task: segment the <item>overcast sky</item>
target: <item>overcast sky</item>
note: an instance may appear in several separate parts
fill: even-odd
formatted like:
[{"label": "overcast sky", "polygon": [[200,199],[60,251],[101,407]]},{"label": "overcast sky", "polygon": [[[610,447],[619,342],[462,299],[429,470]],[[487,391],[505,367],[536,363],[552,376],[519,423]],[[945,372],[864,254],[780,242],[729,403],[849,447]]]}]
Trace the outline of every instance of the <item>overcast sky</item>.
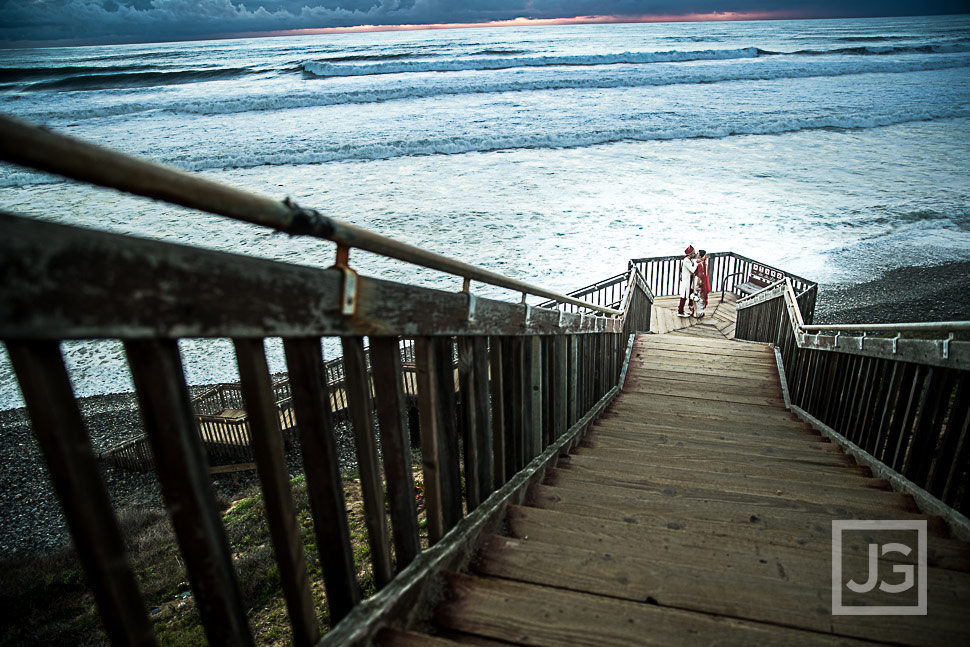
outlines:
[{"label": "overcast sky", "polygon": [[662,17],[679,18],[729,12],[744,17],[847,17],[937,14],[970,12],[970,0],[806,0],[802,2],[782,2],[778,0],[0,0],[0,45],[132,42],[213,38],[258,32],[374,25],[421,25],[479,23],[519,18],[554,19],[582,16],[607,16],[618,21]]}]

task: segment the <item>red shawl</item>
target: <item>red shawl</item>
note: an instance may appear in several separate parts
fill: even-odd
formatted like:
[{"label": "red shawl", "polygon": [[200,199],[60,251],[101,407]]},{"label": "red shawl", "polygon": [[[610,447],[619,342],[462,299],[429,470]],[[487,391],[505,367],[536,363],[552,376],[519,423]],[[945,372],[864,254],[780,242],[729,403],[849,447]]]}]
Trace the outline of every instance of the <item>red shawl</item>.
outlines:
[{"label": "red shawl", "polygon": [[707,259],[697,265],[696,275],[700,283],[700,290],[702,298],[707,296],[711,289],[707,266]]}]

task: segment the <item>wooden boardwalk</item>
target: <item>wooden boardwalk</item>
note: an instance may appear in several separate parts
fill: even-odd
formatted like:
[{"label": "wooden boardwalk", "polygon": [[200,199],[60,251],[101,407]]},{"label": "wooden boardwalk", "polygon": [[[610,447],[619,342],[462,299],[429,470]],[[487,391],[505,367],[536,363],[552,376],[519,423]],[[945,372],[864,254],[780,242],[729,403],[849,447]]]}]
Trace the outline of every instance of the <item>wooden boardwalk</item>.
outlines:
[{"label": "wooden boardwalk", "polygon": [[[447,573],[444,597],[434,610],[430,625],[405,631],[386,629],[379,639],[385,645],[517,644],[521,645],[853,645],[884,643],[903,645],[967,645],[970,628],[970,547],[947,536],[942,520],[921,514],[908,495],[894,492],[785,409],[773,350],[767,346],[708,337],[698,324],[676,333],[638,335],[623,391],[576,449],[529,491],[524,504],[509,506],[503,533],[481,536],[477,555],[466,572]],[[831,615],[832,521],[838,519],[928,520],[928,616]],[[884,540],[861,535],[848,539],[844,568],[865,582],[867,542]]]}]

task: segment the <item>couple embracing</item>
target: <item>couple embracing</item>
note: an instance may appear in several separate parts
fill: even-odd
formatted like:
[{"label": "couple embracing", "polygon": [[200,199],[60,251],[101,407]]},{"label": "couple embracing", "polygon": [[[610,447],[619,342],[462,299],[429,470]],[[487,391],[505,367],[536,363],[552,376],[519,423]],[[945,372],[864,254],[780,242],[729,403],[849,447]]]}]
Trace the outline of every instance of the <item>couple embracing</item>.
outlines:
[{"label": "couple embracing", "polygon": [[[707,264],[708,256],[705,250],[696,251],[691,244],[684,252],[685,256],[681,261],[681,272],[679,292],[680,299],[678,309],[678,317],[695,317],[700,318],[704,316],[710,290],[710,283]],[[685,307],[689,302],[689,313],[685,313]]]}]

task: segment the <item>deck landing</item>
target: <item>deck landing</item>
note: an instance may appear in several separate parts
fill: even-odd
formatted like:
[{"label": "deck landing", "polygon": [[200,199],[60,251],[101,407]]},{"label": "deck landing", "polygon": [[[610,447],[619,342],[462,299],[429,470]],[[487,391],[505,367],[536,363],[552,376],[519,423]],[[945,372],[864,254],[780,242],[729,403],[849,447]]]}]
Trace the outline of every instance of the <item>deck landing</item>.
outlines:
[{"label": "deck landing", "polygon": [[[970,633],[970,546],[947,537],[941,520],[920,514],[909,496],[891,490],[784,408],[773,351],[768,346],[672,334],[637,337],[625,388],[578,447],[529,492],[524,506],[510,506],[503,535],[484,535],[469,572],[447,574],[446,596],[423,634],[386,629],[379,642],[388,645],[516,644],[521,645],[863,645],[872,641],[908,645],[965,644]],[[928,519],[928,616],[836,616],[831,613],[832,519]],[[849,541],[845,569],[866,575],[866,542],[879,540],[862,536]]]},{"label": "deck landing", "polygon": [[717,339],[734,339],[737,296],[729,292],[724,293],[710,293],[704,318],[684,317],[677,317],[679,298],[674,296],[657,297],[654,301],[651,313],[651,331],[658,334],[673,333],[707,337]]}]

